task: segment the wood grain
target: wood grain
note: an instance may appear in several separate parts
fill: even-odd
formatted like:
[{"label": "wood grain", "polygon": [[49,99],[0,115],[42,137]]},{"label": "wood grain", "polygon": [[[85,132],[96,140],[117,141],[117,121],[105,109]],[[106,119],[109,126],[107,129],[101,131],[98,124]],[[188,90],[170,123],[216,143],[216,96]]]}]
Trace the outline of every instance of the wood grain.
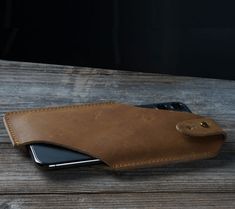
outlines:
[{"label": "wood grain", "polygon": [[101,166],[79,167],[60,170],[49,170],[51,171],[42,170],[34,166],[27,154],[23,154],[18,150],[13,149],[10,144],[1,144],[0,165],[1,170],[0,175],[0,194],[8,194],[29,193],[33,194],[42,193],[56,193],[60,194],[73,193],[93,193],[128,192],[132,193],[141,192],[213,192],[235,192],[235,152],[229,149],[222,151],[218,157],[210,160],[202,160],[189,163],[179,164],[161,167],[157,168],[141,169],[135,171],[117,172],[110,171]]},{"label": "wood grain", "polygon": [[170,209],[174,208],[181,209],[196,209],[200,208],[217,209],[235,209],[235,204],[234,200],[235,196],[234,194],[212,193],[205,195],[205,194],[171,193],[164,193],[160,194],[156,193],[137,193],[133,194],[125,193],[123,194],[89,194],[57,195],[50,194],[46,195],[35,195],[31,196],[27,195],[15,195],[11,196],[7,195],[3,195],[0,201],[0,209],[17,209],[21,208],[26,209],[32,208],[43,209],[53,209],[57,208],[62,209],[76,209],[85,208],[94,209],[92,208],[101,209],[105,208],[120,209],[124,209],[128,208],[133,209],[139,208],[158,209]]},{"label": "wood grain", "polygon": [[77,67],[5,61],[0,60],[0,113],[1,117],[6,111],[28,108],[112,100],[132,104],[142,104],[173,101],[181,101],[188,105],[193,112],[212,117],[223,127],[228,134],[227,140],[220,153],[216,158],[155,168],[124,172],[112,172],[101,166],[85,167],[51,171],[45,171],[35,167],[27,154],[12,148],[7,134],[3,126],[2,120],[0,120],[0,209],[13,208],[152,208],[234,208],[235,176],[235,81],[172,76],[156,74]]}]

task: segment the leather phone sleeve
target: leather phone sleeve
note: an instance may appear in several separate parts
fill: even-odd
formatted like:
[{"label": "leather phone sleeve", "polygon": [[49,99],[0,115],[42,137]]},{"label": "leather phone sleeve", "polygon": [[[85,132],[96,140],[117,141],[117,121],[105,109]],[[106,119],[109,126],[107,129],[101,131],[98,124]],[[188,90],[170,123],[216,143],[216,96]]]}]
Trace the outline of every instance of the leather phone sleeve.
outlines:
[{"label": "leather phone sleeve", "polygon": [[94,157],[98,158],[109,166],[114,169],[127,169],[141,167],[158,166],[171,163],[188,161],[213,157],[218,153],[225,139],[225,133],[214,120],[191,113],[151,109],[116,103],[100,103],[96,104],[77,105],[58,107],[41,108],[7,113],[4,116],[4,122],[10,137],[12,144],[16,147],[20,147],[34,143],[46,143],[60,146],[87,154]]}]

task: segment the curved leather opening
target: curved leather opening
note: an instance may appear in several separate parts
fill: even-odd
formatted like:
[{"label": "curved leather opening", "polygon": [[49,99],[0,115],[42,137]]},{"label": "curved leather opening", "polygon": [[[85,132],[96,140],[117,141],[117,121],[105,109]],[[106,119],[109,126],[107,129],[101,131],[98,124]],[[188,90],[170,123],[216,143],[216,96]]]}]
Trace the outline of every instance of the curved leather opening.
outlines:
[{"label": "curved leather opening", "polygon": [[[90,160],[99,160],[99,162],[108,165],[108,164],[97,156],[95,156],[83,150],[79,149],[64,145],[61,145],[55,142],[51,142],[48,140],[33,140],[32,139],[33,143],[25,143],[20,146],[23,146],[36,145],[35,148],[36,147],[35,153],[36,155],[40,154],[41,157],[44,154],[48,156],[43,156],[47,161],[51,161],[51,163],[58,162],[64,163],[62,162],[64,161],[72,161],[70,162],[78,161],[82,161],[87,158],[88,162]],[[37,147],[37,145],[43,145],[42,146],[40,149],[40,152],[39,149]],[[42,161],[42,164],[44,160],[39,159],[38,157],[38,160]],[[58,155],[67,155],[65,156],[60,156]],[[47,159],[51,157],[54,159]],[[49,152],[53,152],[54,153],[49,153]],[[84,155],[85,156],[80,156],[80,155]]]}]

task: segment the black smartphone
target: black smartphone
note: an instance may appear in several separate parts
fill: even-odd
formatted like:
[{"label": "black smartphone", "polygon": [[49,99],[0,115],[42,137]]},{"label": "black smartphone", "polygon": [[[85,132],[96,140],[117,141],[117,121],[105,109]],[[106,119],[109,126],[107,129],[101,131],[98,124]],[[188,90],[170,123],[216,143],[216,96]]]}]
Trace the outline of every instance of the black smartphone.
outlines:
[{"label": "black smartphone", "polygon": [[[67,149],[60,147],[52,145],[46,144],[32,144],[28,146],[28,147],[31,154],[32,158],[36,164],[42,167],[47,168],[52,168],[65,167],[77,165],[89,165],[102,163],[102,161],[85,154]],[[135,105],[138,107],[147,108],[162,109],[175,111],[190,112],[191,112],[189,108],[184,104],[179,102],[169,102],[167,103],[150,104],[142,105]]]}]

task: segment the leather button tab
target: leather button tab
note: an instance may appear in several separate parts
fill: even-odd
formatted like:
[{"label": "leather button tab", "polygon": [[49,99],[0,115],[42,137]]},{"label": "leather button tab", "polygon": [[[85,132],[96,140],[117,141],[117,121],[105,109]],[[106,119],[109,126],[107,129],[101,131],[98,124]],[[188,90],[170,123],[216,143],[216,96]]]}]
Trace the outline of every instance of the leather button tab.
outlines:
[{"label": "leather button tab", "polygon": [[186,135],[197,137],[211,136],[216,135],[223,135],[225,138],[226,134],[225,133],[219,126],[215,121],[209,118],[200,118],[198,119],[193,119],[180,122],[176,125],[176,129],[180,132]]}]

